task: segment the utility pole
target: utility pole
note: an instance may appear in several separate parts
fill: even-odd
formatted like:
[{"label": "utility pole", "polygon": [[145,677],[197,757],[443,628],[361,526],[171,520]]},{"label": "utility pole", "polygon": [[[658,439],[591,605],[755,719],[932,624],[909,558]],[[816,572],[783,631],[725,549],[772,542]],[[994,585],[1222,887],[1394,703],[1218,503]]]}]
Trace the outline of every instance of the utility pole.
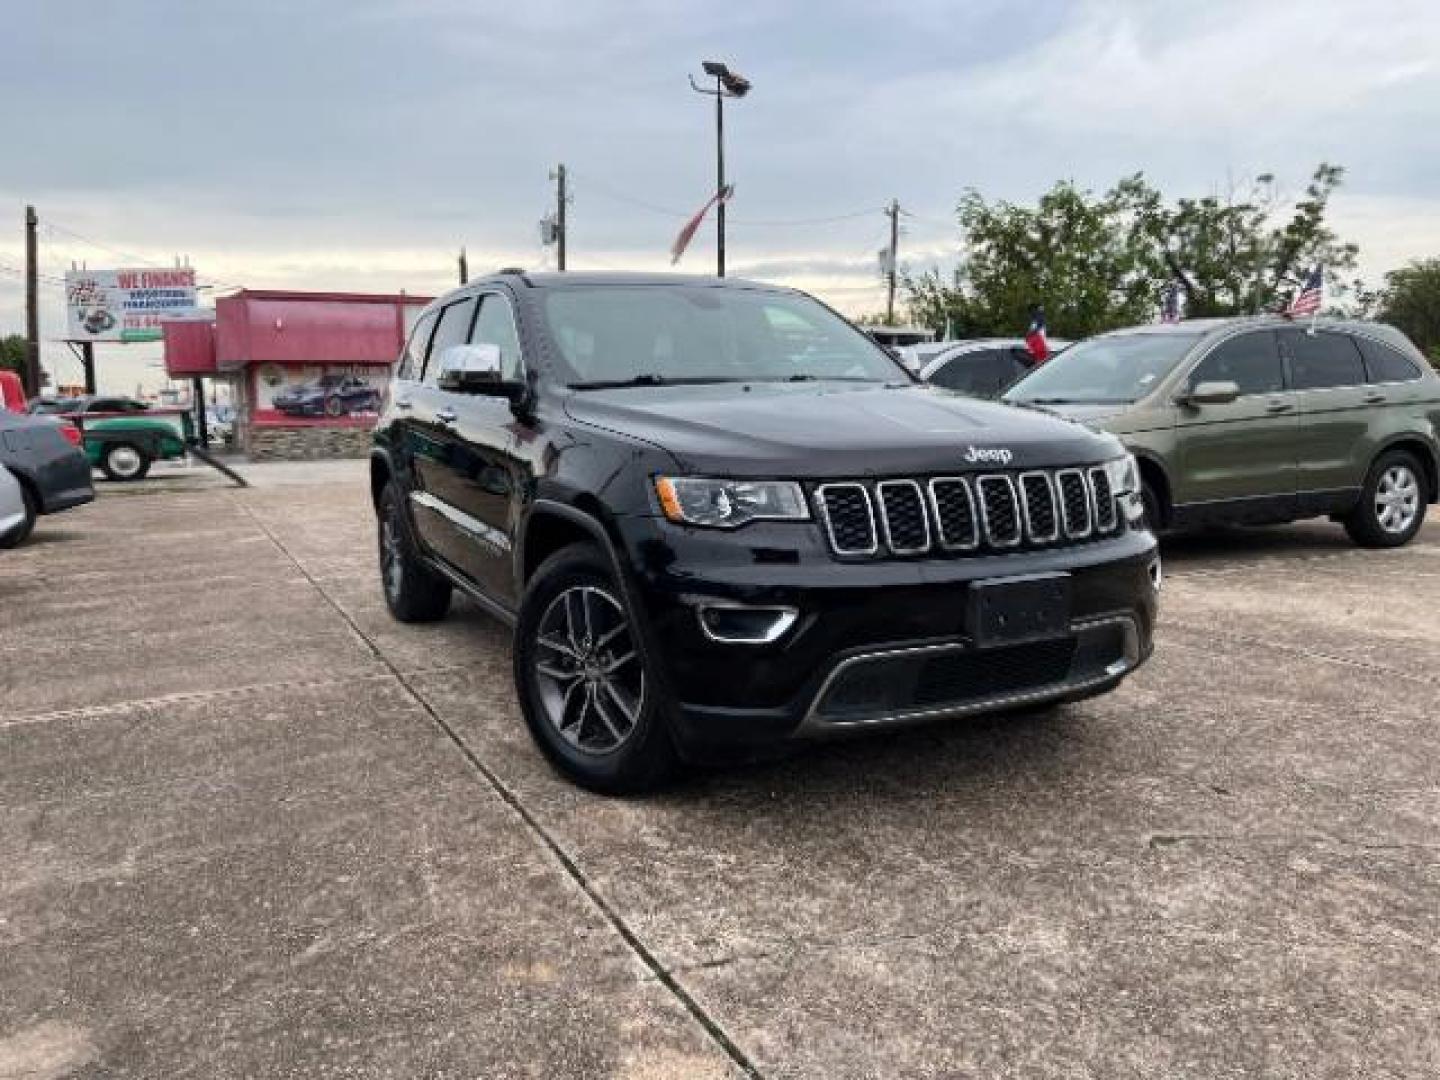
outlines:
[{"label": "utility pole", "polygon": [[27,345],[24,382],[27,396],[37,396],[41,393],[38,285],[37,213],[32,205],[27,205],[25,217],[25,237],[26,255],[25,278],[26,314],[26,333]]},{"label": "utility pole", "polygon": [[458,270],[459,284],[463,286],[468,283],[468,263],[465,247],[461,247],[458,259]]},{"label": "utility pole", "polygon": [[894,306],[896,287],[898,255],[898,222],[900,210],[898,199],[894,199],[886,212],[890,219],[890,239],[886,270],[887,274],[887,295],[886,324],[894,326]]},{"label": "utility pole", "polygon": [[567,239],[567,186],[566,167],[562,162],[557,168],[555,175],[557,182],[557,209],[556,213],[557,233],[557,269],[561,272],[566,271]]}]

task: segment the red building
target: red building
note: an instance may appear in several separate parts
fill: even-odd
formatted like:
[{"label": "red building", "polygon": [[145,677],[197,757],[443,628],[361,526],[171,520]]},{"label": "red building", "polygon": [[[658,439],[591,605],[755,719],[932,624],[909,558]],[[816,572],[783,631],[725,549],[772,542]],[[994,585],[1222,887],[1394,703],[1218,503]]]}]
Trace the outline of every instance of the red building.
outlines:
[{"label": "red building", "polygon": [[166,371],[174,378],[208,377],[232,380],[235,388],[237,443],[254,459],[353,456],[365,454],[392,366],[417,315],[430,298],[404,295],[244,290],[217,300],[214,321],[172,321],[163,325]]}]

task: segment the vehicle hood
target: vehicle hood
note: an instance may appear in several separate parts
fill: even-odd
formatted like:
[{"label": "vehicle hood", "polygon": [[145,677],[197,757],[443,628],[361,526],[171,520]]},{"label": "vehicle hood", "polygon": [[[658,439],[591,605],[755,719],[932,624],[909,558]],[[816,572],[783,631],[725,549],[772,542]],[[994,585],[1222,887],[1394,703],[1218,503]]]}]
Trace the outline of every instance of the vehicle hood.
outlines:
[{"label": "vehicle hood", "polygon": [[[580,391],[568,398],[567,413],[578,422],[641,439],[670,452],[687,472],[733,475],[821,477],[924,474],[1006,467],[1012,469],[1098,462],[1121,452],[1117,441],[1080,425],[1034,410],[981,401],[927,386],[883,387],[872,384],[754,383]],[[971,461],[971,451],[1009,452],[1008,464],[992,455]]]},{"label": "vehicle hood", "polygon": [[1081,404],[1050,404],[1040,405],[1020,402],[1018,405],[1099,428],[1105,426],[1105,422],[1124,413],[1129,408],[1125,404],[1113,403]]}]

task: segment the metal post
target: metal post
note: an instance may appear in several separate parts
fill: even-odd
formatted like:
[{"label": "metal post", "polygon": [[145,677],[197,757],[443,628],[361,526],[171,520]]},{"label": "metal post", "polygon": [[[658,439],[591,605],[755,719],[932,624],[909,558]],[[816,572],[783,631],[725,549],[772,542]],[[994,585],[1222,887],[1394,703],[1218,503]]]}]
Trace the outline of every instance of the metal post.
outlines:
[{"label": "metal post", "polygon": [[82,341],[80,345],[80,359],[82,367],[83,379],[86,395],[93,395],[97,393],[95,371],[94,343],[90,341]]},{"label": "metal post", "polygon": [[723,102],[725,96],[721,80],[717,77],[715,98],[716,106],[717,167],[717,277],[725,277],[725,241],[726,209],[723,194],[725,186],[723,131]]},{"label": "metal post", "polygon": [[26,255],[25,278],[26,328],[27,345],[24,374],[25,389],[28,396],[33,397],[41,394],[38,286],[37,214],[33,206],[27,205],[25,216],[25,239]]},{"label": "metal post", "polygon": [[208,447],[208,421],[204,393],[203,377],[195,376],[192,380],[192,400],[195,408],[197,437],[200,446]]}]

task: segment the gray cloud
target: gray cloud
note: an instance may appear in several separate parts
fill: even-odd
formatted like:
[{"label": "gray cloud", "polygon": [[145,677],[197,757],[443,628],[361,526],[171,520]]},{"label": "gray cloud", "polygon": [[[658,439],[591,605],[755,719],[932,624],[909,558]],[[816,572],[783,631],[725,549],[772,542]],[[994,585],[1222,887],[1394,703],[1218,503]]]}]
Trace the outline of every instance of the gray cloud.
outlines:
[{"label": "gray cloud", "polygon": [[[138,0],[122,5],[27,4],[7,13],[7,35],[34,43],[34,52],[11,52],[0,75],[10,153],[0,156],[0,219],[16,223],[0,240],[0,264],[18,265],[20,209],[34,201],[46,221],[156,262],[185,251],[213,279],[262,286],[441,289],[451,280],[455,248],[468,244],[474,267],[541,263],[535,221],[549,206],[548,170],[561,159],[574,169],[571,259],[580,268],[661,268],[681,217],[705,199],[713,180],[710,102],[690,93],[684,77],[709,55],[728,59],[755,81],[755,92],[727,112],[729,170],[737,185],[730,260],[742,272],[810,287],[851,312],[874,311],[882,297],[874,258],[886,235],[880,208],[893,196],[911,211],[901,249],[913,265],[952,264],[958,249],[950,212],[961,189],[972,185],[992,196],[1027,200],[1062,176],[1098,187],[1142,169],[1172,193],[1204,194],[1233,176],[1273,170],[1294,191],[1321,158],[1347,164],[1351,177],[1335,209],[1375,276],[1407,257],[1434,252],[1440,197],[1440,13],[1429,0],[1376,0],[1361,12],[1344,0],[1102,2],[972,3],[920,0],[885,10],[854,0],[825,3],[551,0],[501,6],[460,0],[329,0],[221,5]],[[71,258],[109,265],[121,259],[64,231],[42,234],[45,271],[59,274]],[[0,269],[0,332],[19,328],[18,280]],[[707,230],[680,268],[708,271],[712,254]],[[47,286],[46,328],[59,326],[58,294]],[[128,378],[144,361],[115,352]]]}]

